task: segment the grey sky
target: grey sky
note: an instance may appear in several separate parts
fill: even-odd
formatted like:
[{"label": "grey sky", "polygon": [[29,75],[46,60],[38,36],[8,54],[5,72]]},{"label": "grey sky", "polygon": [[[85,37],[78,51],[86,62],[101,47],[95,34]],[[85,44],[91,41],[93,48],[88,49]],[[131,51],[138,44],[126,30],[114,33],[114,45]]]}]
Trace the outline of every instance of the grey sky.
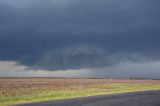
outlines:
[{"label": "grey sky", "polygon": [[[151,63],[154,63],[160,60],[160,22],[160,0],[87,0],[24,0],[0,0],[0,56],[1,64],[8,62],[14,62],[23,67],[28,67],[24,70],[32,70],[33,74],[40,71],[34,71],[33,70],[44,70],[48,71],[69,70],[90,70],[89,72],[95,76],[100,74],[108,76],[104,73],[108,73],[117,72],[116,76],[121,76],[121,71],[117,71],[116,67],[122,63],[139,64],[142,66],[138,68],[131,75],[138,76],[140,69],[145,74],[146,66],[143,64],[150,64],[154,71],[151,74],[159,75],[158,67],[152,67]],[[130,73],[133,69],[127,68],[131,65],[126,66],[125,73]],[[102,69],[112,69],[112,71],[105,71]],[[121,66],[119,70],[123,69]],[[4,70],[1,67],[0,70]],[[129,77],[129,74],[125,75]]]}]

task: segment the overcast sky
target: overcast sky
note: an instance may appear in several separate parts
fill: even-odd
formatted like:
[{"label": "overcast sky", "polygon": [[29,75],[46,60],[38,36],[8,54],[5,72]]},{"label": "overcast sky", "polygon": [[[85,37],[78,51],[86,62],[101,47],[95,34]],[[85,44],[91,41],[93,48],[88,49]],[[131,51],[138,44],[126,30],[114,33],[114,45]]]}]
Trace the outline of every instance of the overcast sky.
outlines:
[{"label": "overcast sky", "polygon": [[113,77],[120,78],[137,77],[160,78],[160,0],[0,0],[0,77],[19,76],[41,76],[48,77],[46,76],[63,77]]}]

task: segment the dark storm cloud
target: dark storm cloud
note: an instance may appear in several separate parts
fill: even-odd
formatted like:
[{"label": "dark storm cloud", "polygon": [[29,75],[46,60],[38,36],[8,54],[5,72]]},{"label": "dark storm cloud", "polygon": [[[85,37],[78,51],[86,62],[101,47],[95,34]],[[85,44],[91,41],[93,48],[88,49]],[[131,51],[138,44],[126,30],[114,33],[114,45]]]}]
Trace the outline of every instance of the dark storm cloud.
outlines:
[{"label": "dark storm cloud", "polygon": [[20,0],[1,0],[0,3],[0,60],[9,60],[16,61],[20,63],[31,67],[32,68],[38,68],[51,70],[72,69],[88,68],[103,67],[112,65],[127,61],[137,62],[144,61],[151,61],[160,60],[160,41],[159,43],[160,37],[160,1],[158,0],[88,0]]}]

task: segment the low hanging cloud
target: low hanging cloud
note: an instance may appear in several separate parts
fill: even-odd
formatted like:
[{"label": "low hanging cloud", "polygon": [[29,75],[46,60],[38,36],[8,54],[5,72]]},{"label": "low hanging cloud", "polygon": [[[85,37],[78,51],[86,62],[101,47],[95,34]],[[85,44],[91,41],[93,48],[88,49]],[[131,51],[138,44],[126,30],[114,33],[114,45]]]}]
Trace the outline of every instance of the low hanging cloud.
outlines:
[{"label": "low hanging cloud", "polygon": [[159,14],[160,6],[159,7],[160,1],[142,0],[100,0],[102,1],[94,0],[77,0],[79,1],[71,0],[16,0],[16,2],[11,0],[1,0],[0,3],[0,61],[15,61],[20,64],[25,65],[33,69],[57,70],[80,69],[87,68],[85,69],[90,69],[113,66],[120,63],[125,62],[136,62],[160,61],[160,45],[160,12]]}]

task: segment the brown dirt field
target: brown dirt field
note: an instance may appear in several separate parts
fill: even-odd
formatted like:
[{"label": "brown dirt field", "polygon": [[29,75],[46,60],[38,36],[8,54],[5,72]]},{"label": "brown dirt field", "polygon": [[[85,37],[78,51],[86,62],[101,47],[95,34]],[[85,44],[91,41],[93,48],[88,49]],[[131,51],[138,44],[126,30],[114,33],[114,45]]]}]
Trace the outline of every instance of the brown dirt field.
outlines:
[{"label": "brown dirt field", "polygon": [[158,80],[126,80],[122,79],[118,80],[114,79],[72,79],[56,78],[0,78],[0,88],[12,88],[25,87],[23,88],[30,87],[34,87],[32,86],[36,87],[51,86],[57,86],[55,87],[62,86],[67,86],[82,85],[86,86],[88,85],[99,84],[116,83],[145,83],[160,84],[160,81]]}]

